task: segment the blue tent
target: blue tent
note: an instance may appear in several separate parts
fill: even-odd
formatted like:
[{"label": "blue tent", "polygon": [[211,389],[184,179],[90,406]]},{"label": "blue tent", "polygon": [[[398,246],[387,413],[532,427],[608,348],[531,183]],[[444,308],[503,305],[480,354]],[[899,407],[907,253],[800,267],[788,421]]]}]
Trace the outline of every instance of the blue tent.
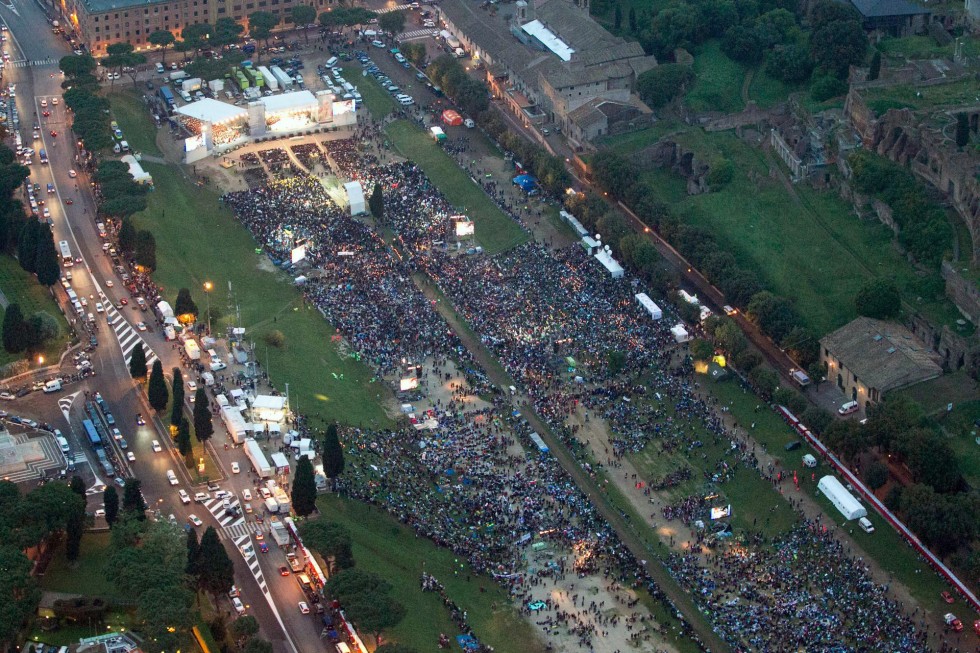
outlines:
[{"label": "blue tent", "polygon": [[521,187],[526,193],[531,194],[536,193],[538,183],[535,177],[527,174],[523,174],[513,178],[513,183]]}]

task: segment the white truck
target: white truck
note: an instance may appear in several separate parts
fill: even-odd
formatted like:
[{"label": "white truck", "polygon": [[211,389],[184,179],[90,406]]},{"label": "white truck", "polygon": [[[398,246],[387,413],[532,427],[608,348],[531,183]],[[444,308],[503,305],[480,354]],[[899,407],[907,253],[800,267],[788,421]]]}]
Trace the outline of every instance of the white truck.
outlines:
[{"label": "white truck", "polygon": [[187,339],[184,344],[185,354],[192,360],[200,360],[201,356],[201,351],[197,342],[192,339]]},{"label": "white truck", "polygon": [[251,462],[255,471],[260,478],[267,478],[273,474],[273,468],[267,459],[261,447],[255,439],[247,437],[244,441],[245,454]]},{"label": "white truck", "polygon": [[293,82],[291,77],[287,74],[278,66],[275,65],[270,68],[271,72],[278,82],[284,91],[291,87]]},{"label": "white truck", "polygon": [[240,411],[235,406],[223,406],[221,409],[221,416],[227,430],[235,443],[238,444],[245,440],[247,432],[247,425]]},{"label": "white truck", "polygon": [[263,77],[269,90],[274,91],[278,90],[278,86],[279,84],[277,79],[267,66],[259,66],[257,69]]}]

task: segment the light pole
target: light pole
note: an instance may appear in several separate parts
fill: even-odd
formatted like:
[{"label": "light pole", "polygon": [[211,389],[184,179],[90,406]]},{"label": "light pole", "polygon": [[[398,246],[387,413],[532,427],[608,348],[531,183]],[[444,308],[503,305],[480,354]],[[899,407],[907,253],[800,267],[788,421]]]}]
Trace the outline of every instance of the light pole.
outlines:
[{"label": "light pole", "polygon": [[213,286],[212,282],[206,281],[203,286],[206,294],[207,302],[207,330],[209,337],[211,334],[211,325],[210,302],[210,291],[212,290]]}]

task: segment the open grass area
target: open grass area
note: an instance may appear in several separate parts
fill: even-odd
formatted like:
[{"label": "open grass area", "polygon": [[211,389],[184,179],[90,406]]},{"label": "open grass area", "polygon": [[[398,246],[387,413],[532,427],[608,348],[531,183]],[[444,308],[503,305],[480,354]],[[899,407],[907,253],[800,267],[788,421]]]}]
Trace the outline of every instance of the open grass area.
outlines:
[{"label": "open grass area", "polygon": [[86,532],[82,539],[79,559],[75,564],[69,563],[65,557],[64,545],[58,548],[40,581],[40,585],[43,590],[109,598],[117,598],[117,589],[106,579],[105,572],[106,557],[110,543],[110,532]]},{"label": "open grass area", "polygon": [[344,72],[344,78],[361,92],[363,102],[375,120],[380,120],[397,108],[394,98],[385,90],[381,86],[373,76],[362,76],[363,68],[356,64],[349,64],[342,67]]},{"label": "open grass area", "polygon": [[424,571],[433,575],[445,586],[448,596],[462,609],[467,611],[469,622],[480,641],[493,647],[500,653],[543,653],[544,645],[531,625],[512,608],[507,594],[490,578],[476,575],[449,550],[438,547],[429,540],[417,537],[412,530],[402,525],[379,508],[329,495],[318,498],[318,507],[326,518],[344,525],[351,532],[357,566],[381,575],[393,586],[392,596],[406,607],[406,617],[398,626],[385,633],[386,639],[400,642],[420,651],[433,650],[441,632],[454,637],[459,633],[437,593],[420,591],[419,576]]},{"label": "open grass area", "polygon": [[860,93],[869,105],[884,103],[892,107],[907,107],[918,110],[933,107],[965,105],[976,105],[977,85],[974,79],[970,78],[943,84],[928,86],[902,85],[863,89]]},{"label": "open grass area", "polygon": [[[60,310],[51,296],[49,290],[39,284],[34,276],[24,271],[12,256],[0,255],[0,290],[9,303],[17,303],[25,317],[29,318],[35,313],[41,311],[48,313],[59,323],[59,336],[48,343],[43,353],[48,364],[56,362],[63,351],[69,338],[68,325]],[[11,354],[0,347],[0,367],[22,358],[23,354]],[[0,306],[0,322],[6,311]]]},{"label": "open grass area", "polygon": [[432,182],[460,212],[470,217],[475,223],[477,240],[489,255],[507,250],[527,241],[529,237],[519,224],[500,210],[478,184],[449,157],[436,142],[416,126],[406,121],[395,121],[386,127],[386,132],[400,154],[418,164]]},{"label": "open grass area", "polygon": [[159,156],[162,154],[156,144],[157,131],[146,119],[146,107],[141,100],[143,92],[135,90],[129,85],[122,85],[109,95],[112,115],[119,125],[124,137],[134,152]]},{"label": "open grass area", "polygon": [[[256,244],[249,233],[219,203],[216,192],[190,183],[176,167],[145,163],[146,170],[154,176],[155,191],[149,195],[149,208],[134,218],[138,228],[152,230],[157,242],[158,268],[153,277],[163,286],[166,299],[173,301],[179,288],[188,287],[201,310],[208,304],[223,315],[212,327],[220,333],[233,322],[234,306],[238,309],[249,340],[255,344],[257,359],[276,387],[283,390],[288,382],[293,408],[307,414],[316,425],[336,420],[346,424],[387,424],[380,401],[388,392],[382,384],[371,383],[372,373],[366,366],[343,355],[331,337],[335,332],[312,306],[307,305],[286,274],[274,269],[265,255],[256,253]],[[282,331],[285,344],[280,348],[266,346],[264,337],[272,331]],[[203,290],[205,280],[215,284],[208,301]]]},{"label": "open grass area", "polygon": [[710,40],[701,46],[695,54],[693,67],[698,79],[683,100],[693,111],[717,111],[726,113],[740,111],[744,106],[741,96],[741,90],[745,74],[745,67],[732,60],[723,53],[718,40]]}]

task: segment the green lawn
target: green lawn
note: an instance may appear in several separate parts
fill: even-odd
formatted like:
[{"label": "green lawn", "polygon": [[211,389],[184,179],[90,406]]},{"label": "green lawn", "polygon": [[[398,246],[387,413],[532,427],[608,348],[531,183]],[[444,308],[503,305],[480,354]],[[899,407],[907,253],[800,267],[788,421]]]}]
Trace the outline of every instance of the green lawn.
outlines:
[{"label": "green lawn", "polygon": [[[153,278],[164,287],[164,296],[172,302],[179,288],[188,286],[200,310],[208,306],[203,287],[205,280],[214,284],[209,303],[225,317],[213,324],[213,330],[222,331],[234,321],[228,305],[237,306],[249,340],[255,343],[258,361],[280,391],[288,382],[293,407],[319,422],[334,420],[352,424],[388,423],[378,400],[388,393],[383,384],[371,384],[372,373],[366,366],[341,356],[337,344],[330,340],[334,332],[318,312],[304,302],[286,274],[272,269],[267,257],[256,253],[256,244],[249,233],[219,203],[215,191],[193,185],[175,167],[149,163],[144,166],[154,177],[155,191],[150,194],[148,209],[134,217],[137,227],[152,230],[157,242],[158,268]],[[263,335],[277,329],[286,336],[282,349],[266,346]]]},{"label": "green lawn", "polygon": [[500,653],[543,653],[545,647],[528,621],[520,617],[512,607],[506,592],[490,578],[476,575],[448,549],[438,547],[429,540],[417,537],[413,532],[379,509],[362,503],[325,495],[318,499],[319,509],[327,519],[344,524],[351,532],[357,566],[381,575],[393,586],[392,596],[407,608],[406,618],[397,626],[385,634],[387,639],[401,642],[419,651],[432,651],[440,633],[446,633],[453,637],[460,633],[450,620],[449,615],[437,593],[420,591],[419,580],[423,570],[433,575],[444,585],[449,596],[460,608],[467,611],[469,621],[479,641],[492,646]]},{"label": "green lawn", "polygon": [[60,546],[55,553],[40,582],[43,590],[109,598],[117,597],[116,588],[105,578],[105,567],[107,551],[110,545],[110,534],[106,532],[86,532],[82,539],[80,556],[74,567],[66,560],[64,546]]},{"label": "green lawn", "polygon": [[361,93],[363,102],[375,120],[380,120],[397,108],[394,98],[385,90],[381,86],[373,76],[362,76],[363,68],[355,64],[350,64],[342,67],[344,72],[344,77],[348,82],[357,87],[357,90]]},{"label": "green lawn", "polygon": [[[58,337],[48,343],[44,352],[45,359],[49,364],[57,361],[69,338],[67,322],[47,289],[39,284],[34,276],[24,271],[12,256],[0,255],[0,288],[9,303],[18,303],[25,318],[30,318],[35,312],[44,311],[57,320],[60,329]],[[0,367],[22,358],[22,354],[11,354],[0,348]],[[0,321],[5,313],[4,309],[0,307]]]},{"label": "green lawn", "polygon": [[156,144],[157,131],[147,119],[147,109],[141,99],[143,93],[125,85],[118,88],[109,96],[113,118],[117,121],[125,139],[129,144],[134,152],[159,156],[162,154]]},{"label": "green lawn", "polygon": [[715,111],[728,113],[739,111],[744,107],[741,97],[741,90],[745,74],[745,68],[722,53],[719,40],[711,40],[701,46],[695,54],[693,67],[698,79],[684,98],[685,104],[696,112]]},{"label": "green lawn", "polygon": [[423,131],[407,121],[395,121],[386,127],[386,132],[400,154],[418,164],[432,182],[460,212],[469,216],[475,223],[477,240],[488,254],[494,254],[507,250],[527,241],[529,236],[518,223],[502,212],[476,183]]}]

